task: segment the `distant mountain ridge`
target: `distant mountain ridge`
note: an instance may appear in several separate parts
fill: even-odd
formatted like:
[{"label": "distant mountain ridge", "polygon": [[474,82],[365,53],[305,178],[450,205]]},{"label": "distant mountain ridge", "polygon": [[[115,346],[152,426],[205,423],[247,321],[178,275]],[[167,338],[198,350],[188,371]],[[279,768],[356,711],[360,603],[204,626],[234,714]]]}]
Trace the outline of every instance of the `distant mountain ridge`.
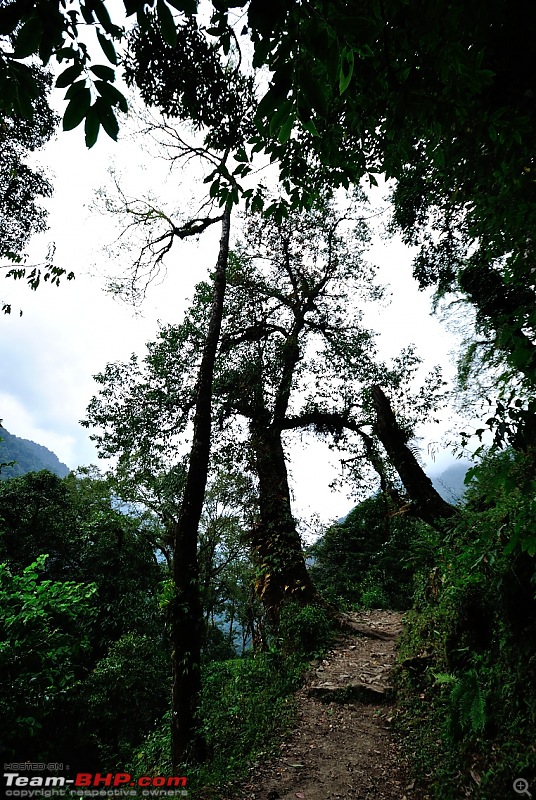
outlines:
[{"label": "distant mountain ridge", "polygon": [[29,440],[18,437],[8,432],[5,428],[0,427],[0,463],[17,462],[11,466],[3,466],[0,471],[0,480],[21,476],[29,472],[46,469],[61,477],[67,476],[70,470],[54,453],[44,446]]},{"label": "distant mountain ridge", "polygon": [[438,475],[431,475],[430,477],[435,488],[442,497],[449,503],[456,504],[461,500],[467,488],[464,483],[465,476],[468,470],[473,465],[468,461],[462,460],[454,463]]},{"label": "distant mountain ridge", "polygon": [[[472,465],[470,461],[463,460],[453,463],[439,474],[429,474],[428,468],[426,472],[436,490],[441,496],[445,500],[449,503],[456,505],[461,501],[467,488],[464,483],[465,476],[467,472]],[[347,519],[348,513],[334,521],[338,524],[342,523]]]}]

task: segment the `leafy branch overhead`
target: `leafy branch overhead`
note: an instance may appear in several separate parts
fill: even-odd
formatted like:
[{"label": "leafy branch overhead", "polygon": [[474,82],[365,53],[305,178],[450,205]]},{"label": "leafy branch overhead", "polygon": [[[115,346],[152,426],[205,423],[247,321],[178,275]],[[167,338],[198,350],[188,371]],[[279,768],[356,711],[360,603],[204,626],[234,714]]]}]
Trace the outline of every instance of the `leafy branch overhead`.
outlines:
[{"label": "leafy branch overhead", "polygon": [[[52,80],[45,70],[32,66],[30,71],[39,93],[30,101],[33,119],[27,119],[13,110],[7,113],[0,114],[0,269],[6,278],[26,281],[31,290],[36,290],[42,281],[58,286],[63,276],[70,280],[75,276],[73,272],[59,266],[54,262],[55,246],[50,244],[46,256],[41,263],[30,263],[25,250],[30,237],[46,230],[47,211],[39,201],[52,195],[53,187],[46,173],[32,162],[33,152],[43,146],[53,135],[57,121],[48,101]],[[12,307],[9,297],[1,300],[1,308],[4,313],[11,313]]]},{"label": "leafy branch overhead", "polygon": [[[111,138],[117,139],[119,127],[116,115],[117,109],[125,113],[128,109],[126,98],[114,85],[117,67],[121,58],[118,48],[125,36],[125,27],[113,21],[104,0],[57,0],[51,3],[37,4],[23,0],[7,0],[0,9],[0,41],[2,47],[0,61],[0,92],[2,113],[16,113],[29,119],[33,118],[32,103],[39,92],[39,87],[26,60],[35,54],[45,66],[53,58],[68,65],[57,78],[56,87],[68,89],[64,98],[68,101],[63,117],[63,130],[70,130],[84,122],[86,143],[89,148],[95,145],[101,126]],[[156,18],[164,40],[171,46],[177,46],[176,25],[171,8],[184,14],[194,14],[198,8],[195,0],[154,0],[150,3],[133,0],[124,0],[124,14],[127,20],[134,15],[140,28],[148,28],[150,15]],[[88,26],[94,29],[100,50],[108,64],[93,64],[90,48],[79,33]]]},{"label": "leafy branch overhead", "polygon": [[[147,100],[208,131],[206,143],[222,146],[242,116],[237,169],[210,176],[212,196],[223,204],[243,196],[255,211],[264,208],[262,195],[240,186],[240,178],[251,170],[251,156],[262,151],[276,164],[284,191],[292,207],[311,203],[322,184],[350,187],[366,176],[373,185],[379,173],[395,179],[393,225],[408,243],[419,246],[413,270],[421,286],[434,286],[439,294],[462,291],[476,307],[478,328],[491,340],[495,355],[500,352],[505,370],[523,374],[526,383],[534,383],[534,318],[533,243],[525,232],[534,227],[536,204],[532,144],[536,124],[532,82],[532,44],[536,31],[536,14],[510,14],[505,0],[484,7],[436,1],[423,12],[421,5],[402,2],[347,4],[332,0],[309,3],[218,2],[208,6],[202,23],[196,2],[124,0],[124,14],[137,25],[131,34],[113,19],[103,0],[35,4],[25,0],[8,0],[0,10],[0,100],[4,114],[13,110],[29,119],[40,89],[27,58],[37,54],[45,64],[54,56],[68,65],[57,80],[67,91],[66,128],[85,122],[87,143],[94,144],[101,126],[115,138],[118,130],[117,111],[127,107],[115,84],[119,45],[128,45],[123,67]],[[486,289],[474,292],[475,274],[481,284],[501,282],[499,296],[513,293],[523,299],[518,311],[505,313],[486,296]],[[95,63],[82,35],[87,25],[95,30],[105,63]],[[282,217],[286,206],[278,201],[264,210]],[[157,64],[164,64],[163,79],[151,80]],[[144,72],[132,75],[137,60],[145,65]],[[252,79],[259,80],[258,97],[253,96]]]}]

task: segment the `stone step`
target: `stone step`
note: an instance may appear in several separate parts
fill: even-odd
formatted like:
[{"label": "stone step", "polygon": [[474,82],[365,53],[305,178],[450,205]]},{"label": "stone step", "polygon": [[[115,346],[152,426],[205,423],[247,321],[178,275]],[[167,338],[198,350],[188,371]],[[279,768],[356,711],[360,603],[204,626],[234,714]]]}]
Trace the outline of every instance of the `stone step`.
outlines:
[{"label": "stone step", "polygon": [[332,702],[343,704],[355,702],[370,705],[381,705],[390,703],[394,699],[395,691],[392,686],[370,685],[359,682],[354,682],[341,686],[325,684],[321,686],[314,686],[309,688],[308,695],[326,703]]}]

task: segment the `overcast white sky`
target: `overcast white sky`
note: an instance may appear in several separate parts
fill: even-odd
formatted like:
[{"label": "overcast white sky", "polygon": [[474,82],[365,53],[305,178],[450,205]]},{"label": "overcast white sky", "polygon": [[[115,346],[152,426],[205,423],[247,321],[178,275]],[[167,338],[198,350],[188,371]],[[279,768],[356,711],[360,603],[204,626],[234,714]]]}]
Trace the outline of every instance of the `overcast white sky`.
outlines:
[{"label": "overcast white sky", "polygon": [[[71,468],[98,461],[87,430],[78,424],[96,387],[91,375],[102,370],[108,361],[126,360],[132,351],[143,352],[145,342],[153,338],[159,321],[177,322],[194,286],[215,263],[219,231],[207,231],[199,244],[185,243],[173,250],[168,259],[168,275],[163,284],[151,290],[140,317],[102,291],[103,281],[89,274],[110,269],[101,247],[114,237],[111,222],[89,209],[96,190],[107,183],[107,170],[116,160],[133,185],[161,179],[154,166],[143,166],[145,156],[130,144],[126,147],[112,143],[104,134],[93,151],[85,151],[82,130],[59,134],[38,157],[50,170],[55,188],[54,197],[48,202],[50,231],[33,241],[30,248],[35,259],[46,250],[47,241],[57,243],[57,264],[76,273],[76,280],[57,288],[44,285],[35,293],[11,281],[1,280],[0,297],[23,309],[23,315],[0,316],[0,418],[12,434],[33,440],[50,448]],[[393,302],[367,322],[381,332],[382,354],[395,355],[404,346],[414,342],[427,367],[442,363],[447,374],[452,374],[450,353],[456,341],[430,313],[430,296],[418,292],[411,275],[411,253],[398,242],[376,242],[369,257],[380,266],[379,281],[390,284]],[[294,449],[292,470],[297,513],[308,515],[318,512],[323,520],[342,516],[352,507],[352,500],[343,492],[331,491],[328,485],[334,474],[337,457],[320,447],[303,450],[298,447]],[[422,442],[425,458],[430,441],[440,441],[442,430],[430,425]],[[436,461],[435,470],[443,468],[449,459],[445,453]]]}]

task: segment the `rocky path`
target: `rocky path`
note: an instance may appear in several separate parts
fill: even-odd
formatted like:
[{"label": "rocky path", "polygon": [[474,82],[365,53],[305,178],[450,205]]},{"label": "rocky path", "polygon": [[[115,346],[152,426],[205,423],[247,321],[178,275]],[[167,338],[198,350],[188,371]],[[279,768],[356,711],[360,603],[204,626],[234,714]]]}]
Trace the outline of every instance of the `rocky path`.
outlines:
[{"label": "rocky path", "polygon": [[408,777],[401,755],[389,729],[393,711],[391,706],[393,694],[390,678],[395,659],[395,642],[402,629],[401,615],[395,612],[383,611],[370,611],[352,615],[352,619],[367,635],[345,635],[323,661],[312,669],[304,686],[298,694],[298,724],[293,734],[280,748],[280,756],[254,768],[250,777],[241,787],[236,797],[243,800],[426,800],[426,796],[418,792]]}]

